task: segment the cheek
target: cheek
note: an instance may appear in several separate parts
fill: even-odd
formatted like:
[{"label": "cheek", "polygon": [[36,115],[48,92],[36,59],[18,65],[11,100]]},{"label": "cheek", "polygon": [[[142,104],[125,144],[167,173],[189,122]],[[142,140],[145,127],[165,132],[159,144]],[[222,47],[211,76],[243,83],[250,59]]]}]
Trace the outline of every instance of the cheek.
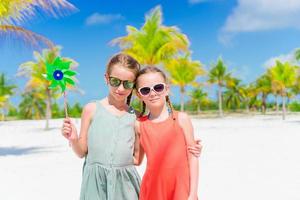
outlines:
[{"label": "cheek", "polygon": [[148,98],[143,96],[141,96],[140,99],[142,101],[147,102]]},{"label": "cheek", "polygon": [[131,90],[126,90],[126,94],[130,95],[129,94],[133,91]]},{"label": "cheek", "polygon": [[116,90],[116,88],[111,86],[108,84],[108,88],[110,93],[114,93]]}]

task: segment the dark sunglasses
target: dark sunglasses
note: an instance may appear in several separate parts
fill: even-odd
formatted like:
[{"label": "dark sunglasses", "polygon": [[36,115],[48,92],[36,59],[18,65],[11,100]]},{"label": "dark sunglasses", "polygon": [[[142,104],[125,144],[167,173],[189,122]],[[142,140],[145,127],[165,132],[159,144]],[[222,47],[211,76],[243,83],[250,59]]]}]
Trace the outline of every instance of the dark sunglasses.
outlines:
[{"label": "dark sunglasses", "polygon": [[109,84],[113,87],[119,87],[121,84],[122,83],[124,88],[126,89],[130,89],[134,88],[134,82],[127,80],[121,80],[115,77],[109,77]]},{"label": "dark sunglasses", "polygon": [[157,84],[151,87],[142,87],[138,89],[138,92],[143,96],[149,95],[152,90],[153,90],[157,93],[159,93],[163,92],[165,88],[165,84],[164,83],[161,83]]}]

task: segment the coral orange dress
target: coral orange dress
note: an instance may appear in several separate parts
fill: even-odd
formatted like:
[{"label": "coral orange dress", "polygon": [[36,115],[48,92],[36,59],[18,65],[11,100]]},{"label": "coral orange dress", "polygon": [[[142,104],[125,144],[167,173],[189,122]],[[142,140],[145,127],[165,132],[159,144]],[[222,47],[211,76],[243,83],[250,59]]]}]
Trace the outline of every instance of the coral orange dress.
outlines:
[{"label": "coral orange dress", "polygon": [[187,147],[183,130],[179,125],[177,117],[178,117],[178,112],[174,111],[174,118],[171,116],[164,121],[155,123],[150,121],[147,116],[140,118],[140,141],[147,158],[147,167],[141,183],[140,196],[139,200],[187,200],[189,195],[189,184],[190,186],[189,168],[187,152]]}]

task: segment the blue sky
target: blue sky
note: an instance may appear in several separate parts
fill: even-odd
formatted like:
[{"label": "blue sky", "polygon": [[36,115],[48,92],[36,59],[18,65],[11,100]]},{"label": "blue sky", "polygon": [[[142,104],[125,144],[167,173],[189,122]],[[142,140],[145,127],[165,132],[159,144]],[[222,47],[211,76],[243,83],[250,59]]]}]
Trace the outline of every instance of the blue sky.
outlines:
[{"label": "blue sky", "polygon": [[[43,35],[62,47],[62,56],[74,58],[79,64],[78,71],[79,87],[85,91],[85,95],[69,94],[70,103],[79,102],[84,104],[92,100],[104,97],[107,93],[103,77],[107,61],[111,55],[119,51],[119,47],[113,47],[108,44],[113,39],[126,34],[126,25],[131,25],[140,28],[144,22],[145,14],[157,5],[161,5],[163,11],[164,25],[171,26],[175,25],[188,36],[191,42],[192,58],[201,62],[206,68],[221,55],[229,69],[246,83],[254,81],[274,59],[291,60],[294,49],[300,47],[300,2],[295,0],[190,0],[140,1],[136,0],[118,1],[91,0],[87,1],[70,0],[80,11],[76,13],[59,19],[47,17],[36,17],[23,26]],[[0,72],[6,73],[12,82],[16,83],[22,88],[26,80],[15,77],[18,66],[25,61],[32,60],[32,50],[23,48],[14,41],[6,42],[2,39],[0,43]],[[174,92],[173,101],[179,102],[178,88],[171,88]],[[13,97],[13,102],[18,104],[20,97]],[[210,96],[215,96],[215,92],[210,90]]]}]

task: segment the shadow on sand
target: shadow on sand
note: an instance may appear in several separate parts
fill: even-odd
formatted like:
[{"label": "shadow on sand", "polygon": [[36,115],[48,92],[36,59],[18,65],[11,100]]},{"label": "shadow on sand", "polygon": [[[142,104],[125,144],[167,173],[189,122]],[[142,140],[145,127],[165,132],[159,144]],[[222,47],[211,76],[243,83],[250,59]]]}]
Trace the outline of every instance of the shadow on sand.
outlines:
[{"label": "shadow on sand", "polygon": [[0,147],[0,156],[9,156],[11,155],[16,156],[20,156],[25,155],[39,153],[50,152],[52,151],[48,150],[54,147],[24,147],[26,148],[18,147]]}]

